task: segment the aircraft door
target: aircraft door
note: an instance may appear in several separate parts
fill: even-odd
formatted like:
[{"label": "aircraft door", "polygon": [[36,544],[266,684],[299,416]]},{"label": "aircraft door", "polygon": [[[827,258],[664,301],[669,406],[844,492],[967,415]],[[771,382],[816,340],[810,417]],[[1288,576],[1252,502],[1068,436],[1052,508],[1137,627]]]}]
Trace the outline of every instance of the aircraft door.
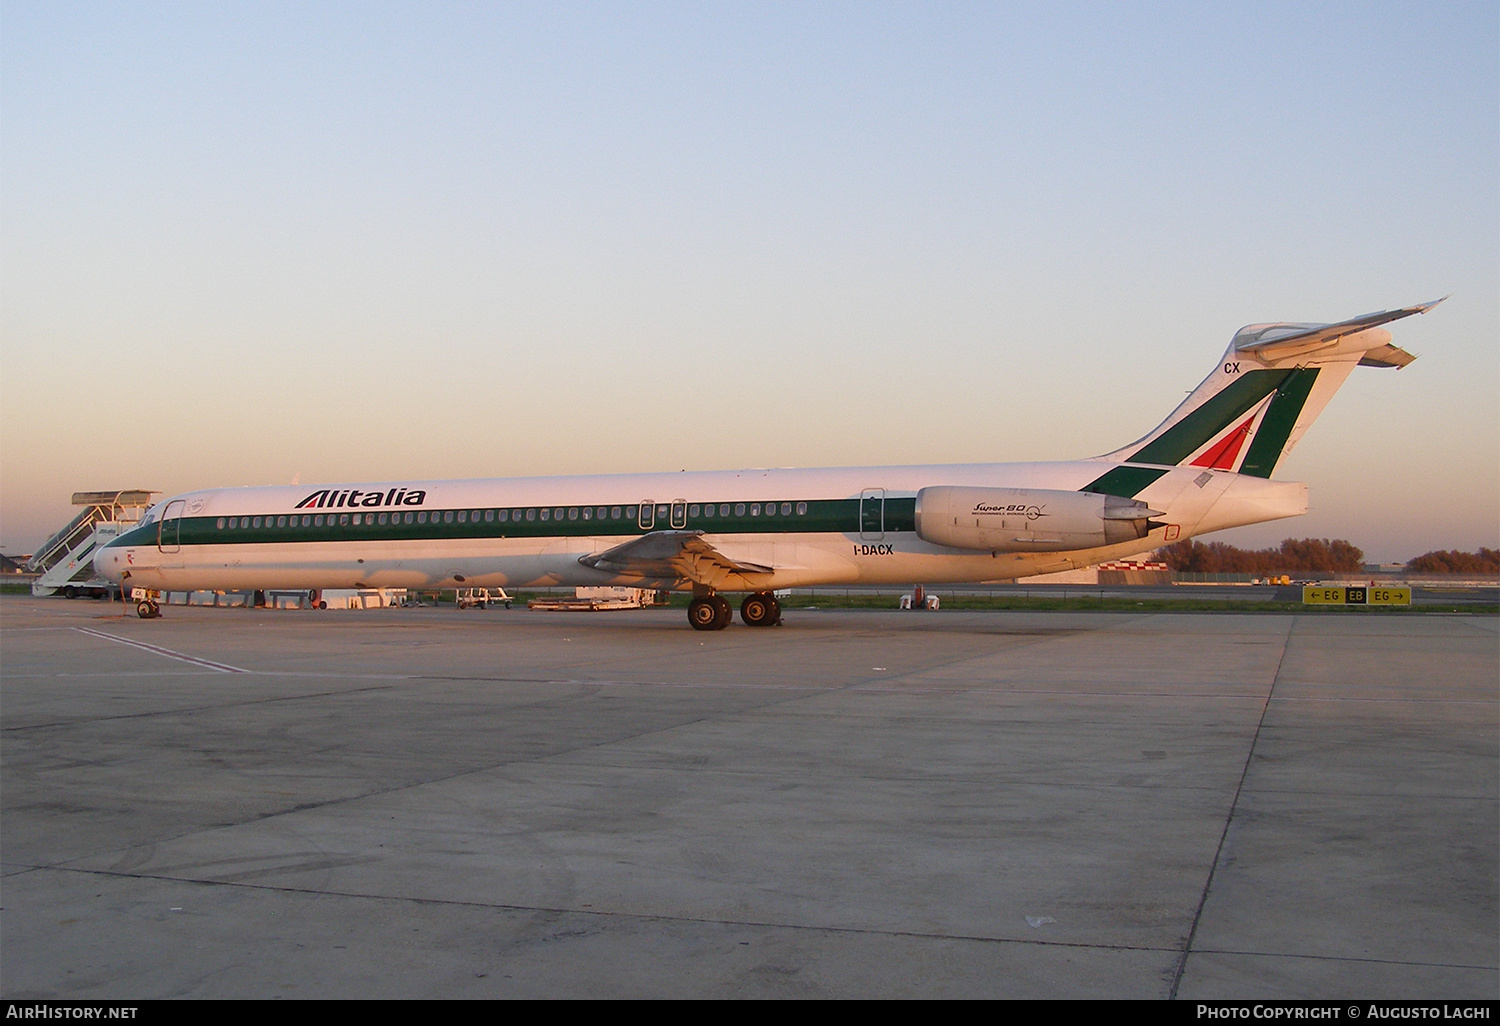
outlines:
[{"label": "aircraft door", "polygon": [[655,507],[654,500],[642,500],[639,506],[639,511],[638,526],[644,530],[651,530],[654,528],[655,516]]},{"label": "aircraft door", "polygon": [[184,500],[174,500],[168,504],[163,513],[158,532],[158,546],[160,551],[170,553],[178,552],[180,548],[180,522],[185,506]]},{"label": "aircraft door", "polygon": [[671,504],[670,515],[670,524],[673,529],[682,529],[686,527],[687,507],[686,500],[676,500]]},{"label": "aircraft door", "polygon": [[884,535],[884,519],[885,489],[881,488],[863,489],[860,500],[860,537],[864,540],[880,540]]}]

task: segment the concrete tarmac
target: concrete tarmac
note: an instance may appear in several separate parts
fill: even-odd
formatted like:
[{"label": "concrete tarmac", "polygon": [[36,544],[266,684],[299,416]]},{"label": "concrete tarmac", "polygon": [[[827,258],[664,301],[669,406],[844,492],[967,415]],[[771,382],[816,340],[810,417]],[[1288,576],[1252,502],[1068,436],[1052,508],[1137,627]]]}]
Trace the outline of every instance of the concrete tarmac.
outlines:
[{"label": "concrete tarmac", "polygon": [[591,614],[436,609],[306,612],[172,607],[150,622],[103,603],[0,597],[0,994],[7,998],[330,997],[806,997],[1495,998],[1500,995],[1500,621],[1489,615],[788,611],[784,628],[692,632],[681,609]]}]

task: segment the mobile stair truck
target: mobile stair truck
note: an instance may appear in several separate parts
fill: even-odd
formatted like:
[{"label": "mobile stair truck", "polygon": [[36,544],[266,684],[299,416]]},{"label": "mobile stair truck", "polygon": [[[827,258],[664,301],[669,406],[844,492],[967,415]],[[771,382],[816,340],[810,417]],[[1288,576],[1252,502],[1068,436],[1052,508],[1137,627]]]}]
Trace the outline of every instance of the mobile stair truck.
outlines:
[{"label": "mobile stair truck", "polygon": [[84,596],[107,598],[116,593],[115,586],[95,573],[93,554],[123,532],[135,526],[151,503],[152,496],[160,493],[144,490],[74,492],[71,504],[83,508],[70,522],[45,542],[27,563],[27,570],[40,575],[32,582],[32,595],[49,596],[60,593],[69,599]]}]

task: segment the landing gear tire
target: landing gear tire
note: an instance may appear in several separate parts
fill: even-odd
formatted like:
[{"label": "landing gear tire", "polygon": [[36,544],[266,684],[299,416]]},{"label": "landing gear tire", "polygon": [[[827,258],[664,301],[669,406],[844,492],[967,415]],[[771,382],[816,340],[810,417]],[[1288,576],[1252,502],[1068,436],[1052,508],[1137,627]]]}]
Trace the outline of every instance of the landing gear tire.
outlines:
[{"label": "landing gear tire", "polygon": [[691,627],[701,631],[718,630],[718,609],[712,600],[707,598],[695,598],[690,603],[688,609],[688,617]]},{"label": "landing gear tire", "polygon": [[693,599],[688,608],[688,616],[691,626],[696,629],[705,631],[725,629],[732,618],[732,610],[727,601],[717,595]]},{"label": "landing gear tire", "polygon": [[137,602],[137,613],[139,618],[144,619],[148,619],[155,618],[160,616],[160,610],[158,605],[154,602],[144,600]]},{"label": "landing gear tire", "polygon": [[747,626],[758,627],[773,626],[780,622],[781,610],[779,604],[772,595],[764,593],[756,593],[747,596],[742,602],[740,610],[742,620]]}]

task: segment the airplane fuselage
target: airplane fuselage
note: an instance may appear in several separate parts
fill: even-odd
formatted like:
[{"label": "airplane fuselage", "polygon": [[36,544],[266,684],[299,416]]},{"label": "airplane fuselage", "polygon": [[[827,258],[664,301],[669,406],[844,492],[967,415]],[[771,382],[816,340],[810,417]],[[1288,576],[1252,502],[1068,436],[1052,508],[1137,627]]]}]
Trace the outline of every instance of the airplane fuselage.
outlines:
[{"label": "airplane fuselage", "polygon": [[[1152,550],[1181,536],[1305,512],[1305,486],[1192,468],[1163,468],[1136,497],[1163,514],[1143,537],[1079,549],[1064,549],[1042,537],[1031,551],[976,550],[935,544],[917,534],[917,496],[925,488],[1019,489],[1041,493],[1034,515],[1047,516],[1047,493],[1075,493],[1119,464],[1084,462],[739,471],[220,489],[178,495],[156,507],[150,520],[100,554],[102,572],[135,586],[164,590],[271,588],[634,585],[688,590],[694,583],[680,576],[595,568],[580,560],[655,532],[699,532],[738,566],[764,569],[727,571],[712,583],[720,591],[762,591],[811,585],[980,582],[1011,579],[1083,566]],[[1259,499],[1246,521],[1243,500],[1252,493]]]}]

